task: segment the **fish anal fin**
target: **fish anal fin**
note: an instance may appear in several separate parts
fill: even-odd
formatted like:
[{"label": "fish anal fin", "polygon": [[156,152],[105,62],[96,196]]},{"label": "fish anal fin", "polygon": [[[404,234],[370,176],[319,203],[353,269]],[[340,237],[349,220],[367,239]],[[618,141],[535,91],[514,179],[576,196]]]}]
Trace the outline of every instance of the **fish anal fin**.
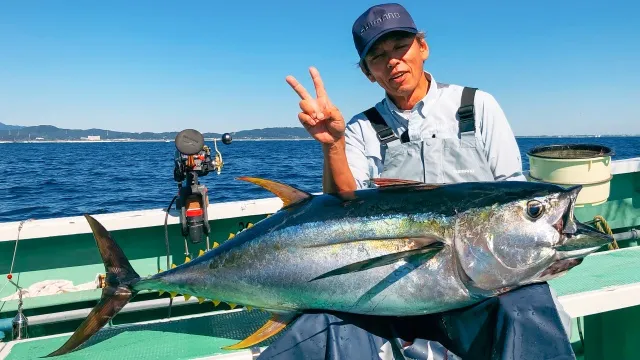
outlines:
[{"label": "fish anal fin", "polygon": [[279,197],[283,202],[283,208],[299,202],[302,202],[312,197],[311,194],[286,184],[270,180],[259,178],[243,176],[236,179],[253,183],[264,188]]},{"label": "fish anal fin", "polygon": [[411,239],[416,241],[417,246],[409,250],[388,254],[347,265],[320,275],[310,281],[318,280],[323,278],[357,272],[391,264],[400,260],[418,255],[428,255],[428,259],[436,255],[445,245],[443,242],[434,240],[430,238],[420,238],[416,239]]},{"label": "fish anal fin", "polygon": [[258,330],[243,340],[233,345],[223,347],[224,350],[235,350],[247,348],[255,345],[275,335],[281,331],[299,315],[295,312],[283,312],[281,313],[273,313],[271,318]]}]

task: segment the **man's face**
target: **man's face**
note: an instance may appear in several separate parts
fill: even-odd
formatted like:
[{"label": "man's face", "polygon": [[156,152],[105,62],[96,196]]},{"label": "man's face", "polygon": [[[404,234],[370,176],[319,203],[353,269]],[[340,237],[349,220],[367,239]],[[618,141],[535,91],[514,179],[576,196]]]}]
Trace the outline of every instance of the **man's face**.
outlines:
[{"label": "man's face", "polygon": [[428,47],[424,39],[419,39],[413,34],[399,31],[386,34],[376,41],[364,59],[369,70],[368,78],[373,82],[374,81],[384,88],[390,95],[403,96],[410,95],[418,85],[420,78],[424,76],[423,63],[428,57],[429,54]]}]

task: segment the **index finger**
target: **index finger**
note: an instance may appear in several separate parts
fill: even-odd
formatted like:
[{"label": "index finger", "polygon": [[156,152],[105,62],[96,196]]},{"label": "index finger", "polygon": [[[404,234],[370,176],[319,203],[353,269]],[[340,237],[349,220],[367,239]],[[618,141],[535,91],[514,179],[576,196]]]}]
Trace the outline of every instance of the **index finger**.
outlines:
[{"label": "index finger", "polygon": [[318,98],[323,97],[327,97],[323,82],[318,71],[315,67],[310,67],[310,72],[316,91],[317,96]]},{"label": "index finger", "polygon": [[300,97],[301,99],[306,100],[311,100],[312,98],[310,94],[307,91],[293,76],[290,75],[286,77],[286,81]]}]

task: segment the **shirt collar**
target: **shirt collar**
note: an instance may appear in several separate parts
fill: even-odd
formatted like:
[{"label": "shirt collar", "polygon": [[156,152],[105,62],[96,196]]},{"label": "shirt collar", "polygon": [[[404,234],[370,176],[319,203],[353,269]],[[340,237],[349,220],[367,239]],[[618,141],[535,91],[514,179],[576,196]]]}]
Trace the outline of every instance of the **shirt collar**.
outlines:
[{"label": "shirt collar", "polygon": [[398,108],[390,98],[385,91],[385,98],[384,100],[388,108],[392,113],[401,114],[411,113],[417,111],[421,112],[423,116],[426,114],[422,113],[425,104],[429,103],[437,97],[437,86],[434,77],[428,71],[424,71],[425,76],[429,81],[429,90],[426,96],[416,103],[416,105],[410,110],[402,110]]}]

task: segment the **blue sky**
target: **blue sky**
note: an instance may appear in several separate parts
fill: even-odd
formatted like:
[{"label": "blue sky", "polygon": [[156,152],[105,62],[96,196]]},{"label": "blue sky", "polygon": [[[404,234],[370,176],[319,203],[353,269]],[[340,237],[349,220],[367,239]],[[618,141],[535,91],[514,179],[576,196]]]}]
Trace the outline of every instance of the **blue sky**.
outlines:
[{"label": "blue sky", "polygon": [[[65,128],[102,128],[124,131],[173,131],[188,127],[217,132],[280,126],[298,126],[298,98],[284,80],[291,73],[310,90],[313,89],[307,68],[312,65],[319,69],[330,97],[347,119],[378,101],[384,95],[378,85],[370,83],[354,65],[357,59],[350,32],[353,20],[376,1],[160,1],[0,1],[0,122],[17,125],[49,124]],[[637,17],[640,5],[631,1],[532,1],[416,1],[401,2],[411,13],[419,28],[426,31],[432,54],[424,67],[439,81],[478,87],[493,94],[502,106],[516,135],[640,133],[640,117],[638,113],[640,70],[640,27]]]}]

